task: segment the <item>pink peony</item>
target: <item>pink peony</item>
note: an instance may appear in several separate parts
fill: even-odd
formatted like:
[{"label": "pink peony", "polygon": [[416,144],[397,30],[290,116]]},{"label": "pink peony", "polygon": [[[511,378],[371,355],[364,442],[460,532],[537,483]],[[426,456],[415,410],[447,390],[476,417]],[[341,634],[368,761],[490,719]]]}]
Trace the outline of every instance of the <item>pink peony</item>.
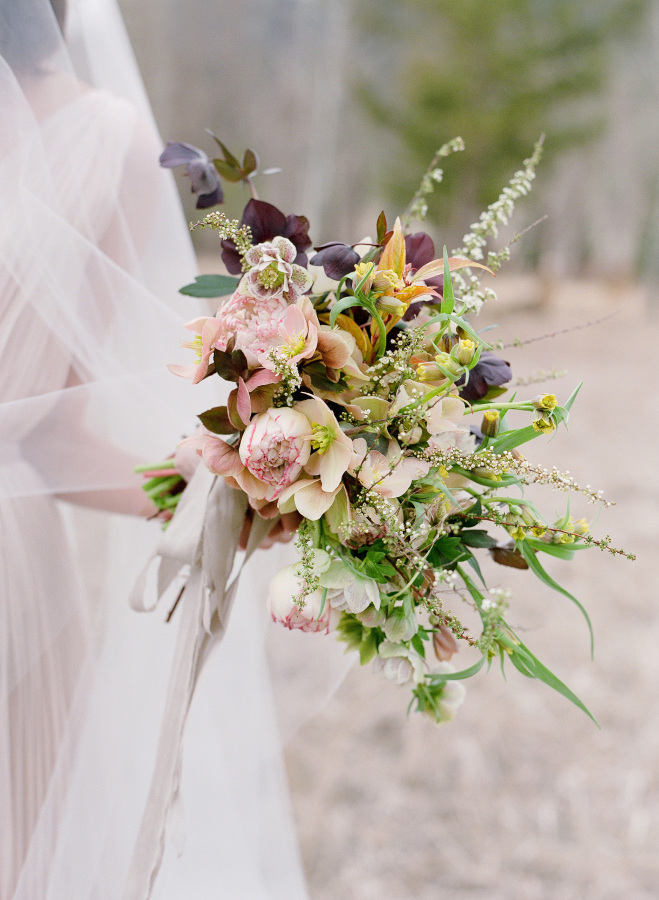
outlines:
[{"label": "pink peony", "polygon": [[310,456],[313,432],[308,419],[300,413],[288,408],[270,409],[265,413],[255,416],[243,434],[239,449],[240,459],[249,472],[267,487],[266,497],[269,501],[277,498],[282,491],[296,480]]},{"label": "pink peony", "polygon": [[243,351],[250,367],[262,366],[262,359],[267,359],[268,351],[279,342],[281,324],[289,308],[288,302],[282,297],[275,297],[260,299],[242,292],[242,285],[217,312],[219,327],[215,345],[219,350],[226,350],[230,339],[235,338],[235,349]]}]

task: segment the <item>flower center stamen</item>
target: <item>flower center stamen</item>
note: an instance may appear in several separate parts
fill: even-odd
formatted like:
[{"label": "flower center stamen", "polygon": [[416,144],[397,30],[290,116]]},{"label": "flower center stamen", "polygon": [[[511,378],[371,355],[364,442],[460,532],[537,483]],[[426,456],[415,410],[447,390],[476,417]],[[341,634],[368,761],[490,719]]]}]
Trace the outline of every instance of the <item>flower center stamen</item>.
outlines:
[{"label": "flower center stamen", "polygon": [[335,435],[330,427],[314,423],[312,426],[313,435],[311,441],[312,448],[317,450],[321,455],[327,452],[327,451],[335,439]]}]

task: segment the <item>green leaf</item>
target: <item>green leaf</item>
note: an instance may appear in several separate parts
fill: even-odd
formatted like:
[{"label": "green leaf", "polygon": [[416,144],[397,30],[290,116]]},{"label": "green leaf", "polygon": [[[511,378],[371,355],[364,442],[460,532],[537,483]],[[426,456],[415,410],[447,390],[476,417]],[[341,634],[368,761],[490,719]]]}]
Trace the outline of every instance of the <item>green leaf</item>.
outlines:
[{"label": "green leaf", "polygon": [[451,465],[451,471],[464,476],[477,484],[488,487],[499,489],[503,487],[513,485],[519,483],[519,479],[515,476],[501,476],[500,480],[489,479],[482,476],[477,475],[473,472],[456,465]]},{"label": "green leaf", "polygon": [[466,561],[467,564],[471,566],[480,580],[482,585],[484,589],[487,589],[487,586],[478,562],[476,558],[472,554]]},{"label": "green leaf", "polygon": [[378,644],[376,631],[373,629],[365,629],[359,648],[360,664],[364,665],[371,661],[377,653]]},{"label": "green leaf", "polygon": [[224,158],[229,165],[238,170],[240,169],[240,164],[238,160],[218,138],[213,135],[224,156]]},{"label": "green leaf", "polygon": [[387,225],[386,216],[383,210],[378,217],[377,222],[377,242],[380,246],[383,244],[385,236],[387,232]]},{"label": "green leaf", "polygon": [[425,677],[430,684],[440,684],[446,681],[459,680],[463,680],[477,674],[486,662],[486,657],[482,656],[479,661],[470,667],[456,672],[438,673],[431,675]]},{"label": "green leaf", "polygon": [[435,568],[441,567],[446,568],[454,566],[459,562],[468,558],[471,554],[462,544],[459,538],[443,536],[436,541],[428,555],[428,562]]},{"label": "green leaf", "polygon": [[583,605],[568,591],[561,586],[548,574],[539,561],[536,554],[526,540],[518,542],[517,546],[529,567],[541,581],[554,590],[560,593],[572,601],[581,612],[587,624],[590,637],[590,652],[592,657],[594,653],[594,637],[592,625],[589,615]]},{"label": "green leaf", "polygon": [[253,150],[246,149],[244,154],[242,168],[244,177],[247,177],[258,169],[258,159]]},{"label": "green leaf", "polygon": [[582,543],[577,544],[573,543],[560,544],[548,543],[538,539],[526,537],[524,542],[537,552],[543,552],[561,559],[568,560],[573,559],[574,554],[577,550],[588,549],[589,545]]},{"label": "green leaf", "polygon": [[479,401],[484,403],[492,401],[506,393],[508,389],[504,387],[500,386],[493,385],[489,387],[487,392],[483,398]]},{"label": "green leaf", "polygon": [[318,390],[339,393],[347,389],[347,383],[342,377],[336,382],[332,381],[326,374],[326,368],[322,362],[315,362],[304,366],[304,372],[308,374],[311,380],[313,387]]},{"label": "green leaf", "polygon": [[443,300],[440,307],[443,314],[450,315],[453,311],[455,304],[454,296],[451,279],[447,248],[445,244],[443,251],[444,270],[443,277]]},{"label": "green leaf", "polygon": [[205,428],[215,434],[220,434],[227,435],[236,433],[236,429],[229,419],[228,411],[226,406],[218,406],[204,412],[198,416]]},{"label": "green leaf", "polygon": [[477,587],[469,575],[458,565],[457,570],[474,602],[479,609],[484,597],[482,593]]},{"label": "green leaf", "polygon": [[464,530],[460,532],[460,538],[463,544],[469,547],[478,548],[483,548],[488,549],[496,545],[497,541],[485,531],[481,529],[474,529],[472,530]]},{"label": "green leaf", "polygon": [[573,392],[568,400],[564,405],[564,408],[569,412],[575,400],[583,385],[583,382],[580,382]]},{"label": "green leaf", "polygon": [[231,276],[221,275],[201,275],[195,277],[195,282],[182,287],[178,292],[184,295],[200,298],[218,298],[226,296],[233,293],[237,288],[240,279]]},{"label": "green leaf", "polygon": [[213,162],[218,173],[224,180],[230,183],[238,183],[243,180],[243,173],[239,166],[235,168],[226,162],[216,157]]},{"label": "green leaf", "polygon": [[366,309],[364,302],[354,295],[350,296],[346,297],[336,303],[332,308],[330,315],[330,319],[329,323],[331,327],[334,327],[338,315],[347,309],[355,306],[359,306]]},{"label": "green leaf", "polygon": [[425,648],[422,640],[419,634],[415,634],[411,639],[411,643],[413,647],[420,656],[425,660]]},{"label": "green leaf", "polygon": [[599,723],[584,704],[559,678],[540,662],[530,650],[520,641],[517,645],[511,642],[509,646],[511,663],[525,676],[538,679],[567,699],[580,709],[599,727]]},{"label": "green leaf", "polygon": [[501,433],[490,445],[490,449],[497,453],[504,453],[540,436],[541,432],[539,432],[530,425],[525,427]]}]

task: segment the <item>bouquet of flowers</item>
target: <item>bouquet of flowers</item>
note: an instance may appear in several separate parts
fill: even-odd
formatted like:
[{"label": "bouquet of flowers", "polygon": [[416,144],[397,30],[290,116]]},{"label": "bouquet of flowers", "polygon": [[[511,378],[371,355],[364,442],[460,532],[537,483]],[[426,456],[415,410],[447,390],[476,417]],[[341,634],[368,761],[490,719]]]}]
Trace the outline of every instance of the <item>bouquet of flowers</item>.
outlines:
[{"label": "bouquet of flowers", "polygon": [[[619,554],[608,539],[595,540],[585,519],[572,520],[569,503],[560,519],[549,521],[524,491],[531,483],[583,495],[588,502],[608,505],[599,492],[578,485],[569,474],[532,464],[519,449],[532,440],[545,439],[566,422],[579,388],[560,400],[552,393],[506,396],[512,370],[470,321],[494,295],[490,278],[509,256],[510,247],[487,252],[487,244],[512,213],[515,201],[530,190],[542,143],[452,253],[437,253],[430,235],[409,226],[425,217],[425,197],[441,179],[440,159],[463,147],[458,138],[439,150],[406,214],[390,224],[382,212],[371,237],[355,245],[333,242],[311,249],[308,221],[255,198],[254,183],[259,161],[249,149],[241,162],[218,140],[221,157],[213,160],[189,144],[169,144],[160,159],[163,166],[185,165],[201,209],[222,202],[221,179],[248,184],[252,194],[239,223],[213,211],[199,224],[217,231],[228,275],[201,275],[181,293],[220,299],[217,313],[188,322],[195,362],[169,369],[195,383],[218,376],[232,385],[226,404],[201,412],[199,432],[183,441],[177,457],[193,449],[210,471],[246,496],[254,518],[296,517],[299,562],[273,575],[267,602],[272,619],[290,629],[334,635],[389,678],[411,688],[413,706],[439,722],[451,720],[464,695],[463,681],[497,658],[544,682],[588,713],[581,701],[537,659],[511,626],[507,617],[509,591],[487,587],[480,562],[486,556],[503,565],[525,570],[584,608],[545,571],[542,555],[568,560],[578,551],[595,546]],[[150,469],[147,490],[163,508],[173,510],[184,493],[176,457]],[[476,661],[457,670],[449,661],[463,643],[477,652]],[[458,614],[466,602],[477,614],[480,630],[467,627]]]}]

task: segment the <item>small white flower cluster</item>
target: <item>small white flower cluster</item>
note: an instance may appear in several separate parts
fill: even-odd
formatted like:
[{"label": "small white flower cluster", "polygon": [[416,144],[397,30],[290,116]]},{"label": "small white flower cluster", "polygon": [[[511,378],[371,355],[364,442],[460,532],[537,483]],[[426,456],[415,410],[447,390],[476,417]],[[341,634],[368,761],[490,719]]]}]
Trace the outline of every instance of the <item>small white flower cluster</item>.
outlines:
[{"label": "small white flower cluster", "polygon": [[[480,216],[479,221],[471,225],[471,229],[463,238],[463,246],[453,251],[452,255],[466,257],[476,261],[483,261],[488,238],[497,237],[500,226],[507,225],[514,211],[516,201],[530,192],[542,151],[542,137],[535,146],[533,155],[524,161],[524,168],[516,172],[499,196]],[[456,293],[461,295],[464,311],[479,313],[484,302],[497,298],[495,292],[488,288],[481,288],[479,276],[468,269],[453,275],[453,286]],[[491,252],[488,256],[488,265],[496,271],[509,256],[508,247],[497,253]]]},{"label": "small white flower cluster", "polygon": [[370,379],[361,390],[364,395],[369,395],[374,393],[387,399],[393,399],[399,388],[406,380],[413,379],[416,373],[409,361],[414,352],[419,349],[425,338],[425,330],[422,326],[402,332],[392,347],[375,363],[368,368],[367,373]]},{"label": "small white flower cluster", "polygon": [[479,649],[484,653],[488,654],[492,653],[495,643],[496,630],[501,626],[503,616],[508,607],[512,592],[506,588],[494,588],[489,590],[489,597],[485,597],[481,602],[480,609],[483,625],[483,630],[478,642]]},{"label": "small white flower cluster", "polygon": [[[190,224],[190,230],[194,230],[197,226],[202,228],[209,227],[218,232],[221,239],[233,241],[241,257],[244,257],[252,246],[252,237],[251,230],[248,225],[241,225],[238,220],[229,220],[227,216],[223,213],[218,211],[213,211],[206,216],[203,220]],[[248,269],[248,265],[243,261],[243,267]]]},{"label": "small white flower cluster", "polygon": [[285,357],[277,348],[273,348],[268,355],[273,366],[273,370],[276,374],[281,376],[281,381],[278,386],[273,401],[273,406],[284,406],[293,407],[294,403],[294,395],[301,385],[302,381],[297,365]]},{"label": "small white flower cluster", "polygon": [[424,221],[428,212],[428,205],[425,198],[433,193],[436,186],[443,181],[443,170],[437,166],[439,160],[457,152],[463,151],[465,147],[464,140],[459,136],[441,146],[435,155],[429,167],[423,176],[419,187],[401,221],[407,228],[412,221]]}]

